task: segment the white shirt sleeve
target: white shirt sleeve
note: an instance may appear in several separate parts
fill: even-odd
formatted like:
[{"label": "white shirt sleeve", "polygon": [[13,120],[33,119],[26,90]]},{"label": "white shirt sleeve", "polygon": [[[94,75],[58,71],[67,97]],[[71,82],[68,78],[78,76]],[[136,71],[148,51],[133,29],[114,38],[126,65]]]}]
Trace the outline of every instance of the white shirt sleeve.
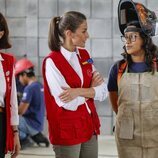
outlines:
[{"label": "white shirt sleeve", "polygon": [[47,60],[46,58],[46,71],[45,73],[47,82],[51,93],[59,107],[62,107],[68,110],[74,111],[77,110],[78,106],[83,104],[85,102],[85,98],[83,97],[78,97],[74,99],[70,102],[68,103],[64,103],[60,100],[59,96],[63,91],[61,87],[69,87],[69,86],[66,82],[63,76],[57,68],[54,63],[49,57]]},{"label": "white shirt sleeve", "polygon": [[[107,85],[105,81],[102,83],[102,84],[96,87],[93,87],[95,91],[95,95],[94,100],[104,101],[107,97],[108,95]],[[97,71],[94,65],[92,65],[93,72],[96,71]]]},{"label": "white shirt sleeve", "polygon": [[105,80],[102,84],[96,87],[93,87],[95,91],[95,95],[94,100],[104,101],[106,99],[108,95],[107,84],[106,85]]},{"label": "white shirt sleeve", "polygon": [[17,98],[17,96],[16,85],[14,71],[13,69],[12,83],[11,92],[11,98],[10,102],[11,106],[11,125],[18,125],[19,123],[18,107]]}]

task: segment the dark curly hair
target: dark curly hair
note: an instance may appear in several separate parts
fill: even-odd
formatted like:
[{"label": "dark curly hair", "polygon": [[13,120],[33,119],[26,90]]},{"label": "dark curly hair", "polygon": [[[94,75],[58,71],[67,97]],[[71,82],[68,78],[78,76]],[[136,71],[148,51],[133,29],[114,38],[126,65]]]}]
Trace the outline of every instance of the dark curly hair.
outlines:
[{"label": "dark curly hair", "polygon": [[9,31],[7,23],[5,18],[1,12],[0,14],[0,31],[4,31],[4,34],[0,40],[0,49],[6,49],[11,48],[11,45],[9,41]]},{"label": "dark curly hair", "polygon": [[[140,37],[143,39],[144,43],[142,47],[145,51],[145,61],[148,67],[148,71],[154,73],[155,68],[154,66],[154,62],[155,60],[157,64],[158,62],[158,48],[153,42],[151,37],[147,35],[142,31],[141,33],[140,31]],[[124,52],[121,54],[128,63],[129,67],[133,62],[131,57],[132,56],[128,54],[126,50],[125,46],[123,46]],[[130,22],[127,26],[127,27],[130,26],[136,26],[137,28],[141,28],[138,22],[136,21],[132,21],[134,22]]]}]

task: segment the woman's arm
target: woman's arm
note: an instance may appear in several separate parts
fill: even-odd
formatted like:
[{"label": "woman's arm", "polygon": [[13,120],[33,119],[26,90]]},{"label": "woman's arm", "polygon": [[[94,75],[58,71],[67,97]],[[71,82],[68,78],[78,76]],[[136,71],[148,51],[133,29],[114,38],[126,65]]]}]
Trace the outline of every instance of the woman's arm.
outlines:
[{"label": "woman's arm", "polygon": [[117,105],[118,99],[118,87],[117,82],[118,66],[117,67],[118,63],[117,61],[116,63],[114,63],[111,67],[108,78],[108,84],[109,98],[114,112],[117,114],[118,110],[118,103]]},{"label": "woman's arm", "polygon": [[[78,106],[83,105],[87,97],[88,98],[94,98],[96,95],[97,97],[99,96],[95,94],[101,93],[100,91],[105,91],[106,87],[106,84],[104,83],[102,78],[100,74],[98,73],[94,73],[92,81],[91,86],[95,86],[97,87],[83,88],[70,88],[68,84],[66,82],[64,78],[60,72],[55,65],[53,61],[49,58],[46,61],[46,77],[48,85],[50,89],[51,94],[52,94],[56,101],[59,106],[65,108],[65,109],[74,111],[77,110]],[[107,97],[101,97],[101,99],[100,98],[97,100],[101,100],[103,99]],[[103,95],[105,93],[103,92],[102,92]],[[105,94],[104,96],[106,96]],[[105,88],[102,88],[103,87]]]},{"label": "woman's arm", "polygon": [[79,96],[86,98],[94,98],[95,94],[95,92],[94,88],[73,88],[61,87],[63,88],[63,92],[59,95],[59,99],[60,98],[62,102],[67,103],[73,100]]},{"label": "woman's arm", "polygon": [[109,98],[114,112],[117,114],[118,110],[118,106],[117,102],[118,100],[118,96],[117,91],[112,91],[110,92],[109,93]]},{"label": "woman's arm", "polygon": [[100,101],[104,100],[107,96],[107,87],[104,81],[102,76],[97,72],[95,71],[93,74],[92,82],[91,83],[91,87],[89,88],[72,88],[62,87],[63,91],[59,96],[59,97],[63,102],[67,103],[71,101],[77,97],[79,96],[87,98],[95,98],[96,100],[100,100]]},{"label": "woman's arm", "polygon": [[21,146],[20,148],[20,144],[18,132],[18,127],[19,121],[18,110],[17,97],[16,86],[14,74],[14,70],[13,72],[12,83],[11,94],[11,98],[10,102],[11,106],[11,123],[14,135],[13,134],[14,138],[14,151],[12,153],[11,158],[16,158],[19,153]]},{"label": "woman's arm", "polygon": [[11,158],[15,158],[19,155],[20,149],[21,148],[20,143],[18,131],[18,127],[16,126],[12,126],[13,130],[14,142],[14,150],[12,151]]},{"label": "woman's arm", "polygon": [[13,72],[12,82],[11,93],[11,98],[10,102],[11,108],[11,125],[18,125],[19,123],[18,107],[17,98],[16,84],[14,74],[14,69]]}]

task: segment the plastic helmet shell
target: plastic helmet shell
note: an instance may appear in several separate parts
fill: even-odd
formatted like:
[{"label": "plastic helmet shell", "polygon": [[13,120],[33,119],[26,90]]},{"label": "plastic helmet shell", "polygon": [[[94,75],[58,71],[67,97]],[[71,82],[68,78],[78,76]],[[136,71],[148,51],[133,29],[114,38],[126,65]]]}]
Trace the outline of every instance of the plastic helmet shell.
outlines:
[{"label": "plastic helmet shell", "polygon": [[136,3],[131,0],[120,0],[118,7],[118,17],[119,27],[122,34],[124,34],[124,30],[127,26],[128,23],[132,21],[138,21],[140,26],[140,27],[145,34],[149,36],[153,36],[157,35],[158,31],[157,30],[158,25],[157,20],[157,18],[154,12],[147,9],[144,5],[140,3]]},{"label": "plastic helmet shell", "polygon": [[23,72],[28,69],[34,67],[34,64],[29,60],[25,58],[18,60],[15,65],[15,75],[18,75],[19,73]]}]

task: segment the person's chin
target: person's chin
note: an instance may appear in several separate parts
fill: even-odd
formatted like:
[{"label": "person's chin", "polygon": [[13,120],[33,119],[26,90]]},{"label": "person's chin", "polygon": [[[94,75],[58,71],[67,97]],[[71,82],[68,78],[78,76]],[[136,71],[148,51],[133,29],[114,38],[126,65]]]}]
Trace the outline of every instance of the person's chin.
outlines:
[{"label": "person's chin", "polygon": [[126,50],[128,54],[133,54],[134,52],[134,50],[130,49],[128,49]]},{"label": "person's chin", "polygon": [[85,45],[80,45],[77,47],[81,48],[85,48]]},{"label": "person's chin", "polygon": [[85,42],[82,46],[82,48],[85,48]]}]

